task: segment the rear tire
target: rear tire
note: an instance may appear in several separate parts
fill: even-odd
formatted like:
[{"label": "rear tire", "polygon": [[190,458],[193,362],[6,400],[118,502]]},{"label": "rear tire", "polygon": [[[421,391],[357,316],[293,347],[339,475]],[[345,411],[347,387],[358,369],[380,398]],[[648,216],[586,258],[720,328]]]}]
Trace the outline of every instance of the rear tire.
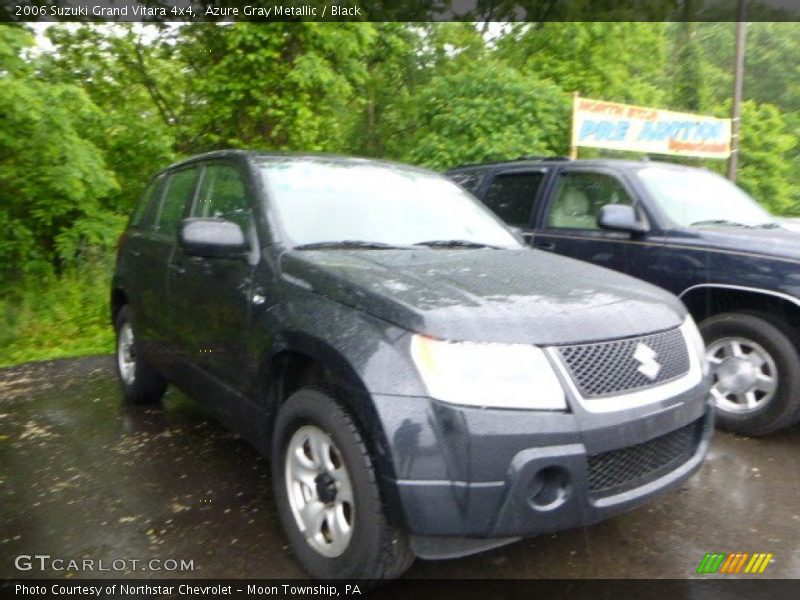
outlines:
[{"label": "rear tire", "polygon": [[759,313],[732,312],[720,314],[702,321],[699,326],[705,342],[714,380],[712,391],[716,407],[716,422],[720,428],[748,435],[765,435],[792,425],[797,420],[800,403],[800,359],[797,336],[788,324]]},{"label": "rear tire", "polygon": [[293,394],[280,409],[274,430],[271,463],[273,487],[279,516],[295,556],[311,576],[320,579],[361,579],[380,580],[396,578],[412,564],[414,557],[409,548],[406,534],[387,519],[371,457],[355,423],[340,405],[327,395],[315,389],[305,388]]},{"label": "rear tire", "polygon": [[166,380],[152,367],[143,361],[138,350],[138,344],[131,309],[126,305],[118,311],[115,321],[115,325],[117,341],[116,348],[116,362],[118,374],[126,401],[135,404],[147,404],[159,402],[164,394],[167,384]]}]

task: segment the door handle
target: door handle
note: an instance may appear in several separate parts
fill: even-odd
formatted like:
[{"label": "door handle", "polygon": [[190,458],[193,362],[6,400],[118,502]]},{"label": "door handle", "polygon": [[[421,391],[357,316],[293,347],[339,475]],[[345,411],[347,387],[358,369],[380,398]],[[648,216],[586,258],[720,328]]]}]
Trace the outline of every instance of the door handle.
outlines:
[{"label": "door handle", "polygon": [[551,251],[555,250],[556,246],[555,242],[535,242],[534,245],[535,248],[544,250]]}]

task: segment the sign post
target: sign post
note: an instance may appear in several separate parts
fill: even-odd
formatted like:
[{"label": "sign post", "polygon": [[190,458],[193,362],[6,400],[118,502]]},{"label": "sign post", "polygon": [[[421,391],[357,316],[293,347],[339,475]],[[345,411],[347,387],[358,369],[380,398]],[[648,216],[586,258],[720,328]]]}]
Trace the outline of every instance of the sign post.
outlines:
[{"label": "sign post", "polygon": [[579,146],[657,154],[726,159],[731,155],[731,120],[706,116],[610,102],[580,97],[575,93],[573,99],[572,136],[570,154],[571,158],[576,157]]},{"label": "sign post", "polygon": [[575,91],[573,94],[573,114],[570,151],[569,156],[570,160],[576,160],[578,156],[577,133],[576,122],[574,116],[576,113],[580,96],[579,92]]}]

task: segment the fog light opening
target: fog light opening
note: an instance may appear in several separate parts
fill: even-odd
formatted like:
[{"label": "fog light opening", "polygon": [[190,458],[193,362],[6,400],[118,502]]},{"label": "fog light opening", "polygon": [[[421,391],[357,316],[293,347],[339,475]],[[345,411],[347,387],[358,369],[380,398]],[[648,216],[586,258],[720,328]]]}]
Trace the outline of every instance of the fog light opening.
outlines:
[{"label": "fog light opening", "polygon": [[549,466],[538,471],[530,481],[529,488],[528,500],[532,507],[538,510],[550,510],[556,508],[565,502],[570,492],[569,475],[567,471],[561,467]]}]

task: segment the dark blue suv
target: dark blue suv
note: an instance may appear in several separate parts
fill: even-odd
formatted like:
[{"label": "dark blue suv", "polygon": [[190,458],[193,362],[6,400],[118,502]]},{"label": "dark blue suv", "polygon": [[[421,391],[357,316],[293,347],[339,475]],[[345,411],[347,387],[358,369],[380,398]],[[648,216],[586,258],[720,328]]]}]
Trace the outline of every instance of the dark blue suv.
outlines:
[{"label": "dark blue suv", "polygon": [[448,176],[478,197],[504,221],[519,230],[533,247],[584,260],[638,277],[673,292],[682,299],[702,331],[714,377],[713,393],[720,427],[757,436],[789,426],[800,419],[800,336],[800,235],[782,228],[777,220],[738,187],[708,170],[657,162],[616,160],[571,160],[551,159],[523,159],[501,163],[458,167],[447,172]]}]

